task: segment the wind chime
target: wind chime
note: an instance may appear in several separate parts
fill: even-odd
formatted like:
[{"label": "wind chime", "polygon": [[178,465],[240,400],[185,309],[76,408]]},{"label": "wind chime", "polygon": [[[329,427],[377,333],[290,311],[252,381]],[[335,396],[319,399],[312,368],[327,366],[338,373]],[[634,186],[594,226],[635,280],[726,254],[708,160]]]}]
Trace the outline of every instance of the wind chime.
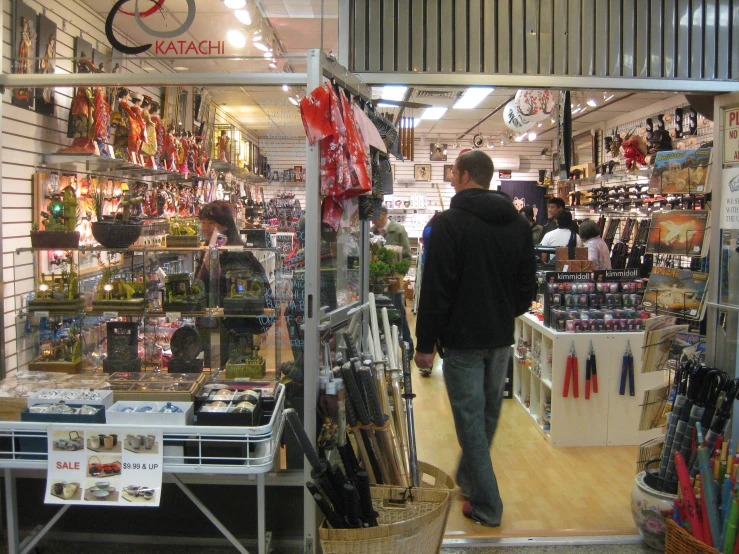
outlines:
[{"label": "wind chime", "polygon": [[398,123],[398,128],[400,143],[400,150],[404,159],[409,160],[414,160],[414,141],[415,137],[414,116],[409,117],[401,117]]}]

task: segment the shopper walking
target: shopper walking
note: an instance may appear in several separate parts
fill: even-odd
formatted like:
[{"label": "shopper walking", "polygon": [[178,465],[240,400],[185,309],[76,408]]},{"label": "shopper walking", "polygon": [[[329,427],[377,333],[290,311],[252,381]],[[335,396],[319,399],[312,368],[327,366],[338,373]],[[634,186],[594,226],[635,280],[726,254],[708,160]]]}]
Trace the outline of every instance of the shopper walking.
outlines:
[{"label": "shopper walking", "polygon": [[429,242],[416,328],[417,346],[415,360],[418,368],[431,368],[437,351],[443,359],[443,372],[462,455],[456,477],[463,494],[470,498],[462,509],[465,516],[487,526],[500,526],[503,508],[490,454],[490,449],[498,422],[514,336],[514,320],[529,308],[535,285],[535,263],[532,236],[528,222],[519,215],[510,198],[501,193],[488,190],[493,174],[493,161],[482,151],[471,151],[460,156],[454,165],[452,184],[456,193],[452,199],[450,209],[437,215],[434,219]]},{"label": "shopper walking", "polygon": [[[382,206],[379,211],[379,216],[373,222],[374,226],[372,232],[382,235],[385,239],[385,244],[389,246],[398,246],[402,247],[402,259],[411,263],[412,257],[410,245],[407,233],[403,225],[388,218],[388,207]],[[412,338],[407,320],[405,309],[405,291],[401,289],[401,291],[393,295],[393,305],[401,312],[402,318],[402,335],[403,341],[408,342],[411,348],[411,354],[414,350],[414,342]]]},{"label": "shopper walking", "polygon": [[521,215],[525,217],[531,226],[531,230],[534,244],[539,244],[543,236],[543,227],[537,224],[534,214],[534,210],[532,205],[528,205],[523,207],[520,211]]},{"label": "shopper walking", "polygon": [[595,222],[591,220],[585,220],[580,227],[580,237],[584,244],[588,249],[588,258],[593,264],[592,270],[601,270],[606,269],[608,270],[612,269],[609,248],[602,238],[600,230]]}]

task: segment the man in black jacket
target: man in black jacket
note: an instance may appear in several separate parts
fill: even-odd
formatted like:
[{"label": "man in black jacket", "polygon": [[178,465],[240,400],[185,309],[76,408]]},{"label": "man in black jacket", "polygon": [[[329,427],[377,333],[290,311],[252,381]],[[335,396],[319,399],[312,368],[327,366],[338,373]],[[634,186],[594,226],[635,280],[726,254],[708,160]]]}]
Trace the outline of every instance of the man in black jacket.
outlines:
[{"label": "man in black jacket", "polygon": [[419,368],[431,368],[437,349],[443,359],[443,372],[462,455],[457,472],[457,483],[469,500],[462,509],[465,516],[487,526],[500,526],[503,507],[491,461],[490,450],[500,411],[514,336],[514,319],[528,310],[535,286],[535,263],[532,235],[527,221],[519,215],[511,200],[505,194],[488,190],[493,173],[493,161],[482,151],[471,151],[460,156],[454,165],[452,183],[456,193],[452,200],[450,209],[435,216],[431,232],[417,318],[415,362]]}]

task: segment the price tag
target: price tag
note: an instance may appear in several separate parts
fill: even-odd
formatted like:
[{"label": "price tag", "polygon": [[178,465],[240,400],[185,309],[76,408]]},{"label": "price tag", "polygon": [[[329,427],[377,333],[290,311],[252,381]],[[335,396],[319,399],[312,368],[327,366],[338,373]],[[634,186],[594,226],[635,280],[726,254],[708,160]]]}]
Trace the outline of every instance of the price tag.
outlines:
[{"label": "price tag", "polygon": [[47,311],[35,311],[34,314],[37,317],[49,317],[49,312]]},{"label": "price tag", "polygon": [[118,318],[118,312],[112,311],[104,311],[103,314],[104,317]]},{"label": "price tag", "polygon": [[181,312],[166,312],[165,315],[167,319],[177,319],[181,318]]},{"label": "price tag", "polygon": [[163,438],[161,429],[138,427],[133,428],[105,426],[103,433],[99,425],[52,425],[47,426],[48,440],[48,450],[47,485],[45,493],[45,504],[71,504],[93,506],[155,507],[160,505],[162,486],[163,456]]}]

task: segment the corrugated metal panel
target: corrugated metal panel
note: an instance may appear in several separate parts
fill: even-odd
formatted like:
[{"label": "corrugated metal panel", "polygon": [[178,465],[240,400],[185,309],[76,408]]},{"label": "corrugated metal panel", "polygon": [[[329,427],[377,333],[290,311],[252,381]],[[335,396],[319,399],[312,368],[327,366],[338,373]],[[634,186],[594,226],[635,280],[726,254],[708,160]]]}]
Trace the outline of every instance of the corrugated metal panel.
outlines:
[{"label": "corrugated metal panel", "polygon": [[678,0],[677,9],[677,42],[676,77],[684,79],[690,77],[690,0]]},{"label": "corrugated metal panel", "polygon": [[382,5],[382,24],[380,28],[382,32],[382,70],[386,72],[391,72],[396,70],[395,63],[396,52],[395,35],[395,26],[397,19],[395,12],[395,0],[383,0]]},{"label": "corrugated metal panel", "polygon": [[461,72],[477,74],[598,76],[697,79],[739,79],[739,57],[733,54],[739,35],[739,0],[351,0],[350,21],[339,23],[349,28],[352,46],[351,69],[358,72],[421,72],[442,73]]},{"label": "corrugated metal panel", "polygon": [[[568,51],[567,56],[568,60],[567,64],[567,68],[568,73],[580,74],[582,70],[581,65],[581,53],[580,49],[582,32],[581,27],[582,23],[581,16],[581,12],[582,0],[568,0],[568,12],[567,17],[568,21],[567,36],[567,47]],[[585,0],[586,3],[590,0]]]},{"label": "corrugated metal panel", "polygon": [[[410,0],[398,0],[398,15],[397,34],[398,38],[396,50],[396,67],[398,72],[406,72],[410,71],[412,67],[411,62],[411,51],[410,44],[406,37],[411,36],[411,14],[410,12],[411,4]],[[413,32],[413,37],[417,34]]]},{"label": "corrugated metal panel", "polygon": [[635,22],[637,15],[635,11],[635,0],[623,0],[623,28],[622,32],[623,36],[622,47],[622,75],[628,77],[635,76]]}]

